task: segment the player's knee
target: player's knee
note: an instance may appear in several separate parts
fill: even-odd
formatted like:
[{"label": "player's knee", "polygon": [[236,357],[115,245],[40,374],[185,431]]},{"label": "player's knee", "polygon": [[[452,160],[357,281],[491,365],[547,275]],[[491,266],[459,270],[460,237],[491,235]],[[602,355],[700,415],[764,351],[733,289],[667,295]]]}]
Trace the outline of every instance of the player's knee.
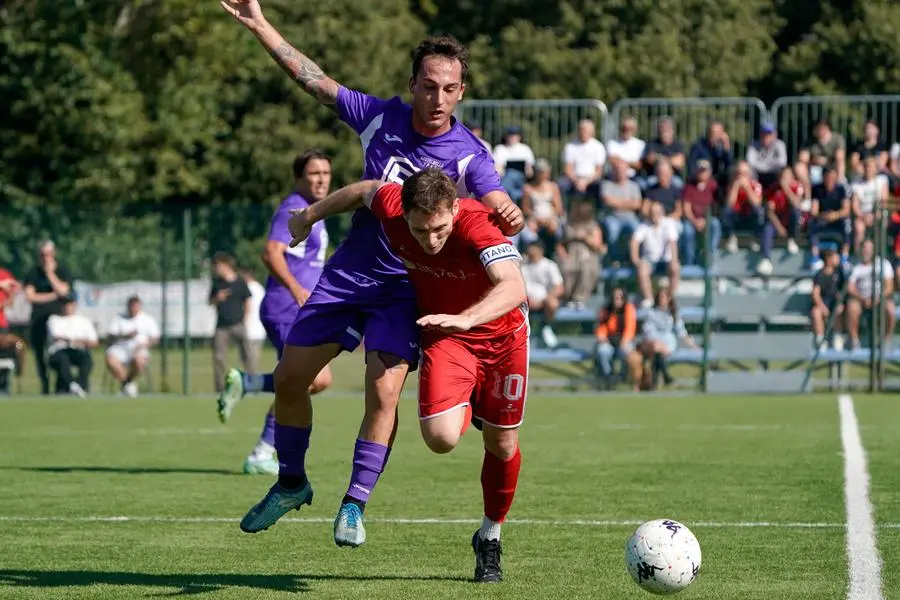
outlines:
[{"label": "player's knee", "polygon": [[504,461],[510,460],[515,454],[518,447],[518,438],[516,430],[512,429],[510,430],[499,430],[493,435],[485,435],[484,440],[485,449],[494,456]]},{"label": "player's knee", "polygon": [[303,381],[302,370],[298,371],[291,361],[282,360],[277,365],[273,373],[274,386],[279,396],[283,395],[286,398],[295,398],[304,393],[310,386],[309,382]]},{"label": "player's knee", "polygon": [[457,446],[459,439],[459,435],[448,432],[442,432],[427,435],[423,435],[424,442],[432,452],[439,454],[445,454],[450,452]]}]

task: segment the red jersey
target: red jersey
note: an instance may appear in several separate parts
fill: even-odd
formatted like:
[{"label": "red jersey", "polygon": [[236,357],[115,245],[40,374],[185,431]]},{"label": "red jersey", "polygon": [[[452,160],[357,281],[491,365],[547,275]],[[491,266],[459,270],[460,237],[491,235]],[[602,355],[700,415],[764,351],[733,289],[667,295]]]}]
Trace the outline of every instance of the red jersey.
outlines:
[{"label": "red jersey", "polygon": [[[746,190],[742,187],[738,192],[735,204],[735,209],[739,214],[748,215],[752,213],[752,206],[749,200]],[[761,198],[763,193],[762,185],[756,180],[750,180],[750,186],[756,194]]]},{"label": "red jersey", "polygon": [[[486,269],[489,265],[506,260],[520,260],[520,255],[493,220],[492,212],[477,200],[461,199],[451,234],[438,254],[429,256],[411,233],[403,215],[400,184],[388,184],[382,186],[374,196],[370,207],[374,215],[382,221],[385,232],[393,250],[403,261],[415,290],[420,314],[460,314],[482,299],[493,286]],[[493,321],[476,327],[458,336],[474,340],[494,339],[511,333],[522,327],[527,318],[527,308],[522,306]]]},{"label": "red jersey", "polygon": [[[790,211],[792,204],[780,184],[777,182],[767,189],[765,200],[773,205],[773,209],[776,214],[781,216],[787,215]],[[789,187],[793,194],[802,197],[804,193],[804,189],[802,185],[799,181],[793,180]]]},{"label": "red jersey", "polygon": [[[5,307],[12,295],[0,288],[0,329],[7,329],[9,326],[8,320],[5,314]],[[4,269],[0,268],[0,281],[15,280],[11,273]]]}]

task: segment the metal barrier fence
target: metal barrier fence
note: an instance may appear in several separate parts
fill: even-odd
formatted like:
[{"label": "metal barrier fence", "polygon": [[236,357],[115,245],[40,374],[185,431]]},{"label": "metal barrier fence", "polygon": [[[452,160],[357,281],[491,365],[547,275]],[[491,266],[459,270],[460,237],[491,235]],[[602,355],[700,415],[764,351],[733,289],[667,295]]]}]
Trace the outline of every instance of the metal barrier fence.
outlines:
[{"label": "metal barrier fence", "polygon": [[780,138],[785,141],[790,159],[795,160],[799,150],[808,145],[813,138],[812,130],[819,119],[826,118],[834,132],[842,135],[848,143],[847,154],[848,158],[855,143],[863,138],[865,123],[871,119],[879,125],[881,141],[890,143],[900,140],[900,95],[863,96],[835,96],[831,97],[809,96],[780,98],[773,103],[770,114],[778,129]]},{"label": "metal barrier fence", "polygon": [[596,125],[597,137],[601,139],[607,124],[607,107],[602,101],[589,99],[573,99],[569,100],[482,100],[466,101],[460,104],[457,110],[457,117],[464,122],[478,124],[483,130],[483,137],[493,146],[501,143],[507,126],[517,126],[521,128],[523,141],[530,146],[537,158],[546,158],[552,166],[555,177],[562,173],[562,153],[567,141],[575,138],[578,123],[581,119],[590,118]]},{"label": "metal barrier fence", "polygon": [[686,154],[695,140],[704,136],[709,122],[716,119],[722,122],[731,140],[735,157],[744,157],[747,148],[757,135],[760,125],[768,116],[768,109],[762,101],[756,98],[626,98],[615,103],[610,113],[605,139],[610,140],[617,138],[617,129],[623,117],[634,117],[638,123],[638,137],[648,141],[657,137],[657,122],[665,115],[673,119],[675,127],[675,137],[684,144]]}]

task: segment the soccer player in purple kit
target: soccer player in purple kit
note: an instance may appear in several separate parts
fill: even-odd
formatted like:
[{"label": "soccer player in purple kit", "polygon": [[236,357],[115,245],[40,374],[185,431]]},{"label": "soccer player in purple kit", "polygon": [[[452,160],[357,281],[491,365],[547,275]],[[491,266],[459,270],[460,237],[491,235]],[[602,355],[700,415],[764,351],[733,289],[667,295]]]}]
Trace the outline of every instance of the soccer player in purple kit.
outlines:
[{"label": "soccer player in purple kit", "polygon": [[[292,167],[296,191],[283,199],[272,219],[269,234],[262,257],[269,272],[265,296],[260,306],[260,319],[266,330],[268,338],[281,358],[285,341],[301,305],[305,303],[319,278],[323,269],[329,240],[323,223],[301,244],[293,248],[289,247],[291,236],[287,229],[292,210],[307,208],[310,204],[322,200],[328,195],[331,181],[331,161],[327,155],[317,150],[308,150],[295,157]],[[232,368],[226,375],[226,385],[218,400],[218,412],[221,422],[226,422],[235,406],[245,393],[262,392],[274,393],[274,383],[272,374],[250,375]],[[245,461],[243,469],[246,474],[278,475],[278,464],[274,457],[275,418],[273,405],[268,412],[257,444]],[[309,394],[316,394],[327,388],[331,382],[330,368],[326,365],[315,378],[309,389]]]},{"label": "soccer player in purple kit", "polygon": [[[399,395],[409,371],[416,368],[419,352],[416,299],[402,263],[392,252],[379,221],[367,210],[356,211],[346,240],[326,265],[317,286],[299,312],[275,372],[275,444],[279,461],[279,479],[241,521],[241,530],[252,533],[267,529],[285,514],[312,502],[313,491],[306,474],[305,459],[312,430],[312,404],[307,390],[318,372],[342,351],[351,351],[366,339],[365,413],[355,446],[350,483],[333,524],[336,545],[357,547],[366,541],[362,514],[378,479],[387,464],[396,430]],[[256,36],[277,62],[306,92],[331,109],[360,136],[365,164],[363,178],[399,182],[426,166],[441,168],[457,185],[461,197],[474,197],[496,211],[508,236],[522,229],[523,215],[502,187],[491,157],[478,139],[451,115],[464,94],[467,65],[466,49],[453,37],[428,38],[417,47],[408,88],[414,99],[410,106],[397,97],[385,101],[344,87],[327,76],[317,64],[291,46],[264,18],[258,0],[224,0],[221,5]]]}]

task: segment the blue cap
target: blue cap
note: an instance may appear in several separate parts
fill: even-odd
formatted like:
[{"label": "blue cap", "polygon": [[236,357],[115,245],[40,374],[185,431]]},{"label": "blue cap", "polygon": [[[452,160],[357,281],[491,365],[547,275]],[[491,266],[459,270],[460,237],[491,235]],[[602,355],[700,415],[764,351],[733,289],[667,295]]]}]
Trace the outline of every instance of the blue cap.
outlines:
[{"label": "blue cap", "polygon": [[760,129],[762,133],[776,133],[777,129],[774,123],[770,121],[766,121],[761,124],[761,129]]},{"label": "blue cap", "polygon": [[511,125],[506,127],[505,134],[508,135],[521,135],[522,131],[520,127],[516,125]]}]

